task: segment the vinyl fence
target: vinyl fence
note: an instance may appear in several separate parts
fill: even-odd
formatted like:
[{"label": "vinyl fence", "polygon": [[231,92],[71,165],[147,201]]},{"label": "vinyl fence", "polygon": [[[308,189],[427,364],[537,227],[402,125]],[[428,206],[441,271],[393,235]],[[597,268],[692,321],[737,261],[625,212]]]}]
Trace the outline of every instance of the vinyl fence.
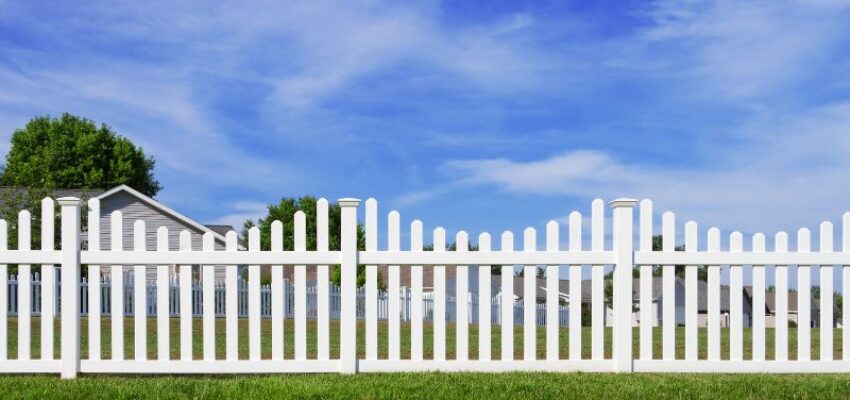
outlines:
[{"label": "vinyl fence", "polygon": [[[417,219],[409,224],[409,245],[402,246],[401,219],[398,211],[387,214],[385,246],[379,246],[377,201],[365,201],[365,251],[357,250],[358,199],[341,199],[340,250],[329,250],[328,202],[321,198],[317,203],[316,249],[306,250],[306,214],[294,214],[294,251],[283,251],[283,224],[271,224],[271,250],[261,250],[259,229],[248,231],[247,249],[239,249],[235,232],[227,233],[225,250],[215,250],[212,233],[203,237],[203,251],[191,251],[189,232],[180,232],[180,250],[168,249],[168,230],[157,228],[157,251],[146,251],[145,221],[134,221],[133,250],[122,250],[122,214],[111,213],[111,251],[100,250],[98,223],[88,225],[88,246],[82,250],[79,199],[61,198],[61,246],[54,244],[54,201],[42,201],[40,250],[31,250],[31,214],[22,210],[16,223],[17,249],[7,251],[8,223],[0,220],[0,373],[59,373],[67,379],[82,373],[209,373],[362,372],[443,370],[497,371],[520,370],[551,371],[850,372],[850,331],[833,329],[835,319],[850,320],[850,307],[836,317],[833,308],[834,273],[850,284],[850,213],[843,215],[840,252],[835,249],[831,222],[820,224],[819,248],[813,252],[809,229],[796,231],[796,251],[788,248],[788,233],[777,232],[768,251],[765,234],[753,234],[745,251],[743,234],[733,231],[723,245],[719,229],[708,228],[702,249],[696,222],[684,223],[685,251],[675,251],[677,223],[673,212],[661,214],[662,251],[651,251],[655,216],[650,200],[640,201],[638,228],[634,227],[636,200],[620,199],[611,202],[613,229],[606,238],[605,207],[601,199],[591,203],[589,243],[583,243],[582,214],[573,211],[566,226],[566,246],[561,245],[561,223],[547,223],[542,246],[535,228],[526,228],[518,245],[512,232],[501,233],[497,248],[488,232],[478,235],[478,251],[469,251],[469,235],[462,230],[454,235],[457,251],[446,251],[447,231],[438,227],[431,232],[434,251],[423,251],[425,225]],[[819,273],[819,337],[813,338],[809,323],[789,328],[789,275],[797,273],[798,319],[811,320],[812,272]],[[663,283],[660,349],[655,349],[652,315],[654,266],[661,266]],[[152,298],[148,283],[141,279],[104,290],[102,267],[119,277],[129,270],[141,277],[149,265],[157,269]],[[698,326],[698,266],[707,266],[707,341],[701,344]],[[675,267],[684,266],[684,343],[676,337]],[[523,301],[520,327],[515,331],[515,307],[492,307],[496,304],[515,304],[514,283],[518,278],[525,294],[545,292],[543,302]],[[81,317],[84,310],[88,321],[106,321],[110,327],[110,358],[103,357],[101,323],[87,323],[86,358],[81,357]],[[729,338],[721,342],[721,274],[729,276]],[[745,333],[742,301],[745,270],[752,280],[752,329]],[[611,352],[606,349],[606,271],[613,270]],[[60,320],[60,358],[47,351],[37,360],[29,354],[34,339],[44,348],[54,348],[54,320]],[[775,277],[775,315],[765,315],[766,275]],[[306,274],[308,264],[317,268],[315,307],[311,306]],[[561,321],[563,296],[558,285],[562,269],[569,278],[566,321]],[[60,308],[40,307],[40,336],[32,335],[34,304],[53,304],[60,297]],[[387,298],[382,302],[377,283],[378,266],[388,266]],[[247,358],[239,353],[239,316],[247,318]],[[477,302],[449,300],[470,298],[470,269],[479,268]],[[202,356],[193,355],[193,319],[200,319]],[[14,297],[16,315],[10,315],[9,264],[17,267]],[[124,354],[124,319],[133,321],[132,354]],[[148,359],[148,316],[154,314],[155,356]],[[424,266],[433,266],[431,305],[423,288]],[[330,265],[341,265],[341,288],[333,289],[329,281]],[[177,319],[179,351],[175,358],[170,354],[172,319]],[[386,318],[386,356],[379,354],[379,319]],[[16,357],[9,358],[9,324],[17,324]],[[217,265],[227,266],[222,298],[213,273]],[[271,266],[271,284],[264,296],[261,281],[261,266]],[[410,270],[409,296],[401,297],[401,270]],[[292,354],[284,353],[284,320],[291,329]],[[90,201],[88,221],[101,220],[97,199]],[[446,268],[456,273],[455,293],[447,292]],[[366,284],[357,292],[357,265],[365,265]],[[240,289],[239,266],[247,266],[247,293]],[[403,310],[409,310],[409,335],[402,336]],[[88,285],[56,285],[56,281],[75,282],[84,274]],[[284,269],[293,269],[293,285],[284,284]],[[490,266],[500,266],[502,274],[491,282]],[[546,282],[539,287],[535,273],[542,266]],[[33,267],[41,272],[39,287],[32,284]],[[192,268],[200,265],[200,285],[193,281]],[[633,308],[639,310],[638,329],[633,331]],[[176,289],[168,271],[178,265]],[[582,286],[590,284],[589,299],[582,299]],[[308,318],[316,329],[315,336],[308,336]],[[639,283],[633,287],[633,268],[638,268]],[[308,337],[317,354],[308,358]],[[590,306],[589,320],[581,311],[584,302]],[[776,328],[766,328],[767,317],[774,318]],[[358,335],[364,335],[362,353],[358,352]],[[584,270],[592,276],[589,283],[581,281]],[[331,346],[331,325],[339,329]],[[338,293],[339,305],[332,304],[331,292]],[[589,325],[590,335],[582,337],[582,325]],[[270,344],[270,355],[260,351],[264,343]],[[850,285],[844,284],[841,291],[846,298]],[[270,330],[262,333],[264,315]],[[521,277],[514,276],[515,267],[524,270]],[[491,283],[499,285],[498,293],[491,293]],[[814,338],[818,344],[814,356],[811,350]],[[124,307],[124,313],[106,313]],[[543,338],[538,349],[538,329]],[[840,353],[833,353],[840,339]],[[358,329],[359,314],[365,321]]]},{"label": "vinyl fence", "polygon": [[[134,317],[134,276],[128,272],[123,278],[123,312],[125,317]],[[30,316],[41,316],[42,284],[39,273],[31,273]],[[100,316],[110,316],[112,311],[111,291],[111,276],[102,276],[99,288],[101,299]],[[178,280],[172,276],[168,287],[169,297],[167,308],[170,317],[180,317],[179,288]],[[295,288],[287,279],[284,283],[284,302],[282,318],[295,319]],[[8,282],[8,316],[18,316],[18,276],[10,275]],[[192,280],[192,317],[203,317],[203,289],[201,281]],[[329,284],[328,300],[330,319],[339,321],[341,301],[339,286]],[[237,317],[248,318],[248,282],[239,276]],[[399,287],[400,320],[408,323],[411,319],[411,288]],[[221,318],[226,316],[226,285],[222,282],[216,282],[214,298],[215,316]],[[156,281],[146,281],[147,317],[157,317],[158,300]],[[266,284],[260,286],[260,308],[261,318],[272,318],[271,285]],[[318,286],[307,286],[307,318],[318,317]],[[79,283],[80,297],[79,308],[81,316],[89,316],[89,283],[84,276]],[[389,293],[381,289],[378,293],[377,304],[378,320],[389,320]],[[431,295],[423,295],[421,315],[425,321],[433,322],[434,301]],[[478,324],[478,294],[471,291],[468,295],[468,308],[474,311],[469,314],[467,323]],[[491,298],[491,324],[501,324],[501,296]],[[365,319],[366,294],[364,288],[357,288],[357,319]],[[447,307],[446,322],[456,323],[456,296],[450,296],[446,298]],[[522,325],[524,320],[522,300],[513,302],[513,319],[515,325]],[[536,325],[546,326],[546,305],[536,304]],[[560,305],[558,323],[562,327],[568,326],[569,319],[568,306]],[[54,296],[52,315],[56,315],[61,309],[61,296]],[[60,279],[55,279],[53,293],[59,293],[61,286]]]}]

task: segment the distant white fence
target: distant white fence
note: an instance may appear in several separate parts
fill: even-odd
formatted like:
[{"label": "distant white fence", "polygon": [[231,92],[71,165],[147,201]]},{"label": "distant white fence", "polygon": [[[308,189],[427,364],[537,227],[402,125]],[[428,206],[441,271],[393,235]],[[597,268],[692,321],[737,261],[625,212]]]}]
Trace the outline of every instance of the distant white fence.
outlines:
[{"label": "distant white fence", "polygon": [[[469,237],[463,230],[456,234],[457,251],[446,251],[446,230],[433,229],[433,251],[423,251],[424,231],[422,221],[411,221],[407,250],[402,250],[400,214],[388,213],[386,250],[378,250],[378,203],[370,198],[365,205],[366,251],[357,250],[358,199],[341,199],[340,250],[329,250],[328,201],[320,199],[317,205],[317,250],[306,250],[306,214],[294,214],[294,251],[283,251],[282,223],[271,223],[271,250],[260,250],[259,229],[249,229],[247,249],[238,249],[236,233],[227,233],[225,250],[215,250],[213,234],[203,235],[203,251],[191,251],[189,232],[180,232],[180,251],[168,249],[168,230],[157,228],[157,251],[146,251],[145,221],[135,221],[133,251],[123,250],[122,213],[111,213],[111,251],[100,251],[98,222],[88,225],[88,248],[82,250],[79,199],[61,198],[61,250],[54,250],[54,201],[46,198],[42,204],[40,250],[31,250],[31,214],[22,210],[17,221],[18,249],[7,250],[8,222],[0,220],[0,373],[58,373],[69,379],[80,373],[236,373],[467,370],[745,372],[850,372],[850,330],[840,329],[840,355],[833,354],[837,345],[833,309],[834,272],[839,268],[844,298],[850,296],[850,212],[842,218],[841,251],[835,251],[832,223],[820,224],[819,251],[812,251],[810,230],[798,230],[795,251],[789,250],[787,233],[776,233],[770,252],[763,233],[753,235],[750,250],[744,251],[744,235],[735,231],[728,236],[728,246],[721,246],[720,230],[709,228],[705,248],[700,249],[696,222],[684,223],[685,251],[676,251],[676,217],[669,212],[662,214],[663,251],[652,251],[653,212],[650,200],[641,201],[637,233],[634,228],[635,199],[612,200],[613,228],[606,247],[604,202],[597,200],[591,204],[589,246],[583,243],[582,215],[574,211],[568,218],[566,247],[560,239],[561,226],[555,220],[545,226],[545,245],[538,246],[537,231],[530,227],[523,232],[522,250],[515,249],[514,233],[502,232],[498,251],[486,232],[478,236],[478,251],[468,251]],[[820,273],[818,356],[812,357],[812,329],[805,323],[796,328],[796,344],[789,341],[789,275],[796,272],[799,321],[811,320],[812,272]],[[17,312],[16,359],[8,358],[9,282],[8,265],[16,264],[19,278],[12,297]],[[698,266],[707,265],[707,344],[699,343]],[[154,298],[144,279],[105,289],[100,268],[108,268],[111,276],[144,275],[148,265],[156,267]],[[684,343],[676,342],[675,265],[684,265]],[[103,359],[101,323],[88,323],[87,358],[81,358],[80,321],[84,310],[90,322],[106,318],[110,325],[110,359]],[[661,348],[656,352],[653,331],[654,265],[662,268]],[[514,304],[514,279],[521,279],[524,294],[545,292],[543,304],[523,302],[520,327],[515,333],[516,307],[493,308],[494,304]],[[750,350],[744,351],[743,285],[745,272],[751,274],[753,311]],[[728,350],[721,346],[721,271],[729,274],[729,323]],[[606,315],[605,272],[613,269],[611,352],[606,351]],[[32,340],[39,340],[42,348],[54,348],[55,318],[61,318],[61,357],[46,352],[37,360],[30,355]],[[766,274],[775,276],[775,315],[765,316]],[[61,296],[60,308],[41,307],[40,337],[32,339],[33,304],[53,304]],[[470,298],[470,269],[478,268],[479,302],[450,302],[450,298]],[[239,315],[247,315],[247,359],[239,355]],[[193,316],[200,316],[202,358],[193,358]],[[284,357],[284,316],[292,319],[293,357]],[[148,360],[148,316],[155,315],[156,357]],[[378,357],[378,319],[386,319],[387,357]],[[125,357],[124,321],[129,316],[133,322],[133,355]],[[382,299],[377,283],[378,266],[388,266],[387,293],[399,293]],[[171,316],[178,318],[179,357],[171,359]],[[307,358],[308,319],[314,317],[316,358]],[[423,266],[433,266],[433,291],[429,300],[423,290]],[[563,269],[569,277],[569,303],[564,311],[559,278]],[[330,265],[341,264],[341,288],[335,289],[329,282]],[[265,295],[261,285],[260,266],[270,266],[272,280]],[[767,317],[775,318],[774,348],[767,350]],[[215,283],[215,266],[226,265],[223,295]],[[317,284],[308,291],[305,266],[317,266]],[[401,296],[400,271],[410,269],[411,289]],[[90,199],[88,221],[100,221],[99,201]],[[331,326],[338,326],[338,357],[331,358]],[[590,356],[583,355],[583,326],[590,323]],[[56,282],[78,282],[84,265],[88,284],[84,291],[79,285],[57,286]],[[455,269],[455,291],[447,292],[446,266]],[[581,297],[584,271],[591,274],[589,300]],[[357,265],[366,265],[366,284],[357,290]],[[237,266],[247,266],[247,294],[239,281]],[[192,265],[201,265],[200,293],[192,277]],[[41,271],[41,286],[32,286],[33,264]],[[491,266],[502,266],[498,282],[491,282]],[[293,269],[293,285],[285,284],[283,270]],[[178,265],[177,290],[170,276],[171,265]],[[639,330],[632,331],[634,306],[638,309]],[[409,336],[402,336],[402,319],[410,320]],[[546,272],[542,288],[536,278],[538,266]],[[262,332],[262,317],[268,316],[271,332]],[[840,320],[850,321],[850,307],[844,307]],[[497,343],[492,342],[493,324],[500,326]],[[583,319],[582,304],[589,305],[590,321]],[[223,311],[224,329],[217,331],[216,320]],[[270,341],[270,357],[261,352],[264,341]],[[638,284],[633,288],[633,267],[639,270]],[[358,351],[358,334],[365,336],[361,355]],[[523,277],[514,277],[515,266],[522,266]],[[125,308],[123,313],[105,314],[108,309]],[[477,340],[471,340],[471,326],[477,327]],[[225,337],[223,349],[218,348],[216,337]],[[410,351],[402,357],[402,337]],[[491,293],[491,283],[499,284],[498,293]],[[59,281],[53,265],[61,265]],[[538,331],[544,338],[538,351]],[[515,357],[515,334],[520,353]],[[446,326],[452,320],[469,322]],[[683,357],[675,350],[684,344]],[[633,353],[633,335],[638,345]]]},{"label": "distant white fence", "polygon": [[[42,284],[39,272],[34,272],[31,277],[30,307],[32,316],[40,316],[42,307],[41,300]],[[134,316],[134,281],[132,275],[125,274],[123,310],[125,318]],[[111,280],[109,276],[102,276],[100,287],[101,302],[100,316],[110,316],[112,307],[111,294]],[[171,278],[168,288],[169,294],[168,310],[171,317],[180,317],[179,284],[177,278]],[[341,296],[339,286],[329,284],[328,302],[330,318],[337,321],[340,317]],[[146,304],[148,318],[157,316],[158,299],[156,281],[146,281]],[[295,319],[295,287],[288,281],[284,281],[284,318]],[[8,316],[17,316],[18,306],[18,281],[16,275],[11,275],[8,281]],[[192,317],[203,317],[203,289],[201,281],[193,280],[192,287]],[[241,318],[248,317],[248,284],[243,278],[238,278],[238,300],[237,315]],[[215,282],[215,317],[220,318],[226,316],[226,285],[222,282]],[[266,284],[260,286],[260,310],[262,318],[272,318],[271,298],[272,294],[271,285]],[[411,289],[407,287],[400,287],[399,301],[401,306],[400,316],[401,321],[409,322],[411,318]],[[318,316],[318,293],[317,286],[307,286],[307,318],[314,318]],[[378,294],[377,303],[378,320],[389,320],[389,300],[387,291],[380,290]],[[80,316],[89,316],[89,287],[87,279],[83,277],[80,285]],[[468,323],[478,324],[478,293],[470,292],[467,306],[473,311],[468,316]],[[421,315],[425,321],[433,322],[434,301],[431,296],[423,296]],[[357,319],[364,319],[366,314],[366,295],[364,287],[357,290]],[[490,315],[492,324],[501,324],[501,297],[492,298]],[[456,297],[450,295],[447,300],[446,322],[456,323]],[[521,300],[514,302],[514,325],[524,324],[524,308]],[[536,325],[546,326],[545,304],[536,304]],[[568,306],[560,305],[558,322],[560,327],[567,327],[569,322]],[[61,300],[58,295],[54,302],[53,315],[58,315],[61,309]],[[53,286],[56,294],[62,287],[58,278]]]}]

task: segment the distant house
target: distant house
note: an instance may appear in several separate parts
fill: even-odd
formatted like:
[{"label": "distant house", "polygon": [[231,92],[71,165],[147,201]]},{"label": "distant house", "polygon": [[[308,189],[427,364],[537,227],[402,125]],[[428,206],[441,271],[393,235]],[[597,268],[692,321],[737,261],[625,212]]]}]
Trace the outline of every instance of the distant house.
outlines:
[{"label": "distant house", "polygon": [[[776,314],[776,292],[772,290],[765,292],[765,326],[769,328],[773,328],[777,325]],[[789,291],[787,294],[787,299],[788,321],[800,325],[799,308],[798,304],[799,300],[799,293],[796,291]],[[810,314],[809,327],[820,327],[820,305],[819,300],[812,295],[810,302]],[[750,293],[752,293],[752,287],[748,287],[744,288]],[[834,323],[837,327],[838,318],[833,318]],[[838,310],[834,306],[833,310]]]},{"label": "distant house", "polygon": [[[179,236],[181,231],[190,231],[192,250],[202,250],[202,236],[208,232],[213,234],[217,251],[225,248],[225,233],[233,228],[225,225],[204,225],[125,185],[121,185],[105,191],[94,189],[50,189],[52,197],[77,197],[86,200],[93,198],[100,200],[100,231],[99,240],[100,250],[111,250],[111,213],[118,210],[123,214],[122,229],[123,250],[132,250],[134,246],[134,225],[137,220],[145,220],[146,250],[155,251],[157,242],[156,237],[158,229],[163,226],[169,229],[169,250],[179,250]],[[26,196],[28,192],[27,188],[3,187],[0,191],[0,198],[12,196]],[[85,225],[82,239],[84,246],[91,246]],[[217,267],[216,272],[217,280],[224,280],[224,267]],[[155,267],[148,267],[147,279],[155,279]],[[109,268],[102,268],[103,275],[109,275]]]}]

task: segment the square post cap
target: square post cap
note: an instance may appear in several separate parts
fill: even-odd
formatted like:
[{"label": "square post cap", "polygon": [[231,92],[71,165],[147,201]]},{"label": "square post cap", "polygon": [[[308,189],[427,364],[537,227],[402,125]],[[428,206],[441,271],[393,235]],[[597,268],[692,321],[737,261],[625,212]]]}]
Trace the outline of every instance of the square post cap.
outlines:
[{"label": "square post cap", "polygon": [[63,198],[58,198],[57,201],[58,202],[60,206],[75,206],[79,207],[81,202],[79,198],[73,197],[61,197]]},{"label": "square post cap", "polygon": [[619,198],[608,202],[612,209],[613,208],[627,207],[632,208],[636,206],[639,200],[628,198]]},{"label": "square post cap", "polygon": [[338,199],[338,204],[342,207],[358,207],[361,201],[360,199],[352,198],[340,198],[342,199]]}]

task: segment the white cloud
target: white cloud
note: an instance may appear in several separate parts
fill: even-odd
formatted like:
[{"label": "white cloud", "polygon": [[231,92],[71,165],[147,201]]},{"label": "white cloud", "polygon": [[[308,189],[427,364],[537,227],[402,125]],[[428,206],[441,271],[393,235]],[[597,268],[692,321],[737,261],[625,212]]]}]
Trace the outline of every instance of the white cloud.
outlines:
[{"label": "white cloud", "polygon": [[818,72],[842,46],[846,45],[845,38],[849,29],[847,22],[850,2],[814,2],[792,1],[744,2],[734,1],[664,1],[655,1],[645,12],[651,24],[623,45],[639,49],[637,58],[627,58],[621,66],[642,68],[648,66],[658,72],[691,80],[692,95],[751,100],[756,97],[777,95],[806,79],[817,76]]},{"label": "white cloud", "polygon": [[660,165],[648,162],[625,162],[604,151],[586,150],[572,150],[541,159],[522,161],[506,159],[486,159],[451,161],[446,164],[450,174],[459,177],[453,185],[491,186],[506,192],[527,196],[567,196],[588,200],[598,196],[609,200],[618,197],[652,198],[656,204],[656,212],[670,210],[687,219],[693,219],[701,223],[750,232],[758,231],[793,230],[805,225],[812,226],[821,220],[837,220],[843,212],[850,210],[850,161],[846,156],[850,150],[850,107],[850,102],[821,107],[806,115],[780,118],[747,128],[756,130],[740,150],[718,151],[716,156],[705,156],[713,161],[713,166],[696,169],[680,165]]}]

